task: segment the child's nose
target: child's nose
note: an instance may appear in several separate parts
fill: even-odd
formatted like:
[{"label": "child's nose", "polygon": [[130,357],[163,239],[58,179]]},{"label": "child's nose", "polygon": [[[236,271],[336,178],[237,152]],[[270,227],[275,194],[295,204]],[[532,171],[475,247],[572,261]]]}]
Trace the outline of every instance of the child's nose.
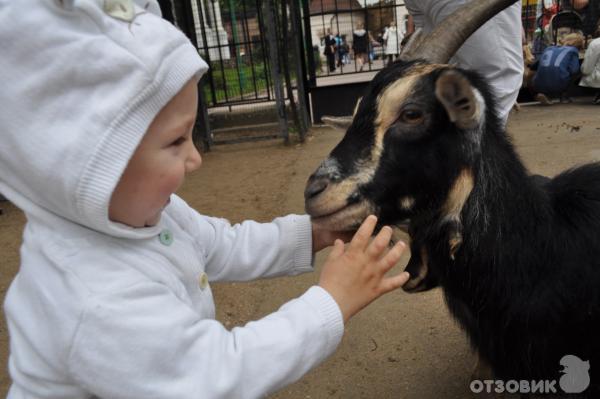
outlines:
[{"label": "child's nose", "polygon": [[196,148],[192,143],[192,147],[187,160],[186,161],[186,173],[192,172],[200,167],[202,163],[202,159],[200,154]]}]

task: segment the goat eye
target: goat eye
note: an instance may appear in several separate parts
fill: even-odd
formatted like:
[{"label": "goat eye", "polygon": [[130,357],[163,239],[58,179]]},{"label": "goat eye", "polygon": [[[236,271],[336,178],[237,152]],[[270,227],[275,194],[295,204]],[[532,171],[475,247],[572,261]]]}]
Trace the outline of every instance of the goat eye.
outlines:
[{"label": "goat eye", "polygon": [[422,123],[424,119],[424,115],[422,111],[414,109],[409,109],[402,111],[402,112],[399,119],[403,122],[405,123],[412,124],[418,124]]}]

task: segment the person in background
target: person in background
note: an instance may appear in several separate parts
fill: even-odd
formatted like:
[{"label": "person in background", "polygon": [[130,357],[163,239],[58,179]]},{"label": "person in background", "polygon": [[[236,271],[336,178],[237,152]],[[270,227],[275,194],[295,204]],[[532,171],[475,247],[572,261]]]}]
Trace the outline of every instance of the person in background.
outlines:
[{"label": "person in background", "polygon": [[354,57],[358,65],[359,71],[362,71],[365,64],[369,62],[368,54],[369,44],[369,36],[364,28],[364,23],[359,22],[353,32],[353,42],[352,46],[354,53]]},{"label": "person in background", "polygon": [[600,23],[593,34],[593,39],[588,45],[581,68],[582,77],[580,82],[580,86],[587,87],[596,88],[596,94],[593,103],[599,105],[600,105]]},{"label": "person in background", "polygon": [[536,71],[533,81],[533,88],[535,92],[539,93],[535,98],[541,103],[547,105],[551,104],[549,97],[559,97],[561,103],[567,103],[571,101],[566,92],[573,83],[578,80],[580,76],[579,51],[583,48],[584,42],[583,36],[579,34],[573,33],[563,37],[562,45],[558,46],[550,46],[545,49],[541,57],[531,68]]},{"label": "person in background", "polygon": [[[481,74],[491,86],[499,106],[499,115],[506,125],[510,111],[515,103],[521,86],[523,74],[523,61],[521,41],[521,0],[492,18],[472,35],[467,40],[460,48],[450,62],[463,68],[475,71]],[[422,28],[425,34],[430,32],[448,16],[469,0],[406,0],[405,4],[407,9],[412,16],[416,28]]]},{"label": "person in background", "polygon": [[400,51],[400,44],[403,37],[402,33],[397,29],[395,21],[391,21],[389,26],[386,30],[383,36],[385,43],[385,53],[387,60],[387,64],[398,58]]},{"label": "person in background", "polygon": [[337,35],[336,40],[339,36],[338,45],[338,66],[341,67],[349,63],[348,54],[349,53],[348,46],[346,40],[346,35]]},{"label": "person in background", "polygon": [[329,72],[334,72],[336,69],[335,59],[336,53],[336,49],[337,45],[335,36],[331,32],[328,28],[326,35],[324,39],[324,55],[326,56],[329,70]]}]

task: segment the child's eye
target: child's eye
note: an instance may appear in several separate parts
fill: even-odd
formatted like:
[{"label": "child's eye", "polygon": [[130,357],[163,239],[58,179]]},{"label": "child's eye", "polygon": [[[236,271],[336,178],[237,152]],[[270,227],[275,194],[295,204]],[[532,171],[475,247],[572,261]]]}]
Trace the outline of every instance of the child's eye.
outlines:
[{"label": "child's eye", "polygon": [[180,137],[171,143],[171,146],[179,146],[185,142],[186,141],[186,137],[182,137],[184,136]]}]

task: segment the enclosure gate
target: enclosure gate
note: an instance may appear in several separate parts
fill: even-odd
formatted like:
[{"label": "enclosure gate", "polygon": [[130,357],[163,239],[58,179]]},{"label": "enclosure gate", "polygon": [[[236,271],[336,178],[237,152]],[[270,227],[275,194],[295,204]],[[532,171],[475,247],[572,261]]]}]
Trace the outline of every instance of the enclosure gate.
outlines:
[{"label": "enclosure gate", "polygon": [[[313,122],[320,122],[323,115],[343,116],[352,114],[355,104],[377,72],[385,67],[388,62],[398,58],[387,54],[399,54],[402,39],[408,30],[408,15],[403,0],[360,1],[356,0],[313,0],[303,4],[303,20],[308,47],[306,60],[308,73],[307,84]],[[326,44],[325,37],[331,34],[327,43],[331,43],[331,37],[335,42],[332,52]],[[356,45],[359,40],[363,42],[364,52]]]},{"label": "enclosure gate", "polygon": [[[343,116],[351,114],[358,99],[374,76],[388,61],[390,38],[386,33],[394,22],[398,33],[394,42],[397,47],[408,28],[408,15],[402,0],[160,0],[164,16],[170,18],[189,36],[211,68],[201,81],[198,130],[206,149],[213,144],[208,112],[223,109],[258,107],[262,104],[276,104],[279,136],[287,140],[291,131],[297,131],[302,140],[311,122],[320,122],[323,115]],[[523,0],[523,26],[526,37],[531,39],[540,21],[541,0]],[[367,55],[359,59],[353,49],[357,31],[364,29],[367,39]],[[332,33],[335,39],[333,54],[334,67],[329,69],[324,40],[326,33]],[[271,135],[250,139],[271,138]]]},{"label": "enclosure gate", "polygon": [[[201,115],[206,118],[199,128],[205,148],[214,143],[208,120],[208,113],[232,111],[238,114],[254,110],[276,106],[279,133],[275,135],[288,140],[290,129],[298,132],[302,140],[308,127],[308,120],[303,100],[298,103],[297,98],[304,98],[303,80],[298,81],[296,77],[305,75],[302,69],[304,55],[300,46],[300,27],[299,6],[297,0],[162,0],[160,5],[166,18],[171,11],[173,21],[181,28],[196,46],[200,54],[210,67],[209,71],[203,78],[200,85]],[[235,141],[256,140],[274,137],[270,134],[265,136],[243,137]]]}]

